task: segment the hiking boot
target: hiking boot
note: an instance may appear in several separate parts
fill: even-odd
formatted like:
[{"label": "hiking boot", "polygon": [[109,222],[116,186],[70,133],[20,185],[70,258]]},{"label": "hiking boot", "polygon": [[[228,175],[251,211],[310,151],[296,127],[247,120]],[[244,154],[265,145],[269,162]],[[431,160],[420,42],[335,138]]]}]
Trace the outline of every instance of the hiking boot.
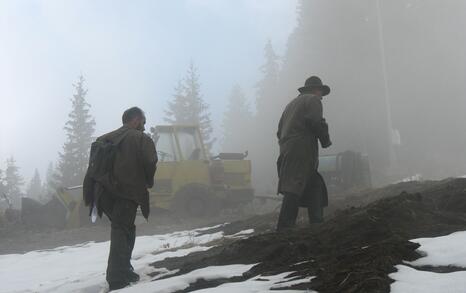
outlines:
[{"label": "hiking boot", "polygon": [[140,276],[136,273],[133,271],[129,271],[127,274],[127,281],[131,283],[136,282],[138,282],[140,280]]},{"label": "hiking boot", "polygon": [[128,282],[111,282],[113,283],[109,283],[109,291],[111,291],[121,289],[130,285]]}]

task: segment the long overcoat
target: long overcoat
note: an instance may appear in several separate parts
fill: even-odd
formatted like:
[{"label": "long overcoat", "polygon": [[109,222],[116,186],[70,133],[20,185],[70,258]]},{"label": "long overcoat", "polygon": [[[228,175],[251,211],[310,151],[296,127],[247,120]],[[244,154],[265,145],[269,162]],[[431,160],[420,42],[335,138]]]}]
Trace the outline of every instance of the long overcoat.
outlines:
[{"label": "long overcoat", "polygon": [[308,126],[322,121],[323,115],[321,97],[306,93],[302,93],[290,102],[286,107],[279,122],[277,136],[279,141],[280,153],[277,163],[277,168],[279,180],[278,187],[278,193],[283,194],[295,194],[300,197],[300,206],[308,206],[308,202],[313,202],[312,196],[322,196],[322,206],[328,206],[328,201],[327,190],[322,177],[317,171],[318,165],[318,139],[317,134]]}]

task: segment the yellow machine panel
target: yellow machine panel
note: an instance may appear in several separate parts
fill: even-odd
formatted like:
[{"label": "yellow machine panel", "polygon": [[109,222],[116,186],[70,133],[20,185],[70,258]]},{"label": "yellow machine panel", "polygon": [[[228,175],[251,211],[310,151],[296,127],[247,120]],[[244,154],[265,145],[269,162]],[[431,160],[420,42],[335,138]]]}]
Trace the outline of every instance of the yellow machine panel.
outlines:
[{"label": "yellow machine panel", "polygon": [[150,192],[151,206],[173,211],[180,211],[184,213],[200,215],[210,212],[215,209],[219,209],[231,203],[248,202],[252,200],[253,192],[251,185],[251,162],[243,159],[246,157],[242,154],[230,154],[224,158],[220,156],[213,158],[208,157],[198,126],[192,125],[168,125],[166,126],[158,126],[151,129],[157,148],[159,162],[155,178],[155,186]]}]

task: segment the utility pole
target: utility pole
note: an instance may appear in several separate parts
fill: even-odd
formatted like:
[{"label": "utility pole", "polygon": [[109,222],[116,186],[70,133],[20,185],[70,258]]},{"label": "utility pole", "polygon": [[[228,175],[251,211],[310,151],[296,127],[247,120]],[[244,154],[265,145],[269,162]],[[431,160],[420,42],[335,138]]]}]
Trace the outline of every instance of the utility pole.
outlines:
[{"label": "utility pole", "polygon": [[379,45],[381,57],[382,73],[383,77],[385,104],[387,119],[387,123],[389,139],[389,165],[387,170],[389,175],[393,175],[397,164],[394,150],[393,145],[393,129],[391,111],[390,97],[390,93],[388,83],[387,70],[385,48],[384,32],[383,25],[381,9],[380,0],[376,0],[375,3],[376,3],[377,21],[379,41]]}]

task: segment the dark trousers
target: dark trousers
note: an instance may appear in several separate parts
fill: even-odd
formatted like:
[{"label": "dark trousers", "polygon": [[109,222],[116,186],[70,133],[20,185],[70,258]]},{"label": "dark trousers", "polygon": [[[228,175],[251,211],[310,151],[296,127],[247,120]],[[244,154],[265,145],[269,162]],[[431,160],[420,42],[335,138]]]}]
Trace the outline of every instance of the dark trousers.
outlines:
[{"label": "dark trousers", "polygon": [[[300,200],[298,195],[292,193],[284,194],[284,195],[278,221],[277,227],[277,231],[278,231],[294,227],[296,223],[297,218],[300,205]],[[307,209],[308,213],[309,223],[321,223],[323,220],[323,215],[322,198],[319,196],[314,196]]]},{"label": "dark trousers", "polygon": [[111,235],[110,250],[106,275],[106,279],[109,284],[119,282],[125,283],[127,279],[127,276],[132,267],[130,261],[132,252],[134,247],[136,234],[135,233],[136,228],[134,223],[138,206],[136,202],[126,199],[108,196],[103,196],[100,201],[102,209],[111,222]]}]

